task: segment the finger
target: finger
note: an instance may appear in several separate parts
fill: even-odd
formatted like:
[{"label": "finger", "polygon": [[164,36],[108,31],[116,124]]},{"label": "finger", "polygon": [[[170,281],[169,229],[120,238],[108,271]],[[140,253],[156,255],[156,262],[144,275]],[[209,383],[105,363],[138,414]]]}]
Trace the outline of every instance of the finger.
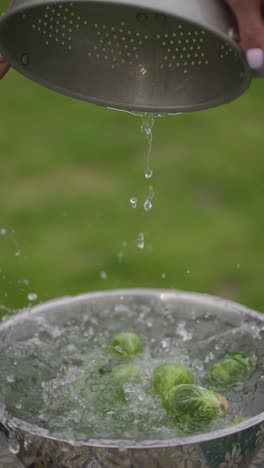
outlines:
[{"label": "finger", "polygon": [[240,32],[240,40],[242,48],[245,50],[249,64],[253,69],[261,68],[264,63],[264,27],[262,15],[262,0],[228,0],[229,5],[233,10],[237,18]]},{"label": "finger", "polygon": [[0,81],[3,78],[8,71],[10,67],[4,60],[0,55]]}]

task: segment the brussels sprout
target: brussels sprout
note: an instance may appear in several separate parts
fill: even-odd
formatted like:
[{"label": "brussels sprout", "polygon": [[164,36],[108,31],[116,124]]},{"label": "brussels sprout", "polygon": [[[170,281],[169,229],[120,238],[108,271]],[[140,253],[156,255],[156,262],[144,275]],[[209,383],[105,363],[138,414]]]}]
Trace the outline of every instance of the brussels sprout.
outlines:
[{"label": "brussels sprout", "polygon": [[140,337],[133,333],[126,332],[118,334],[114,337],[111,343],[111,349],[113,353],[116,357],[123,358],[132,358],[134,357],[143,351],[142,341],[141,341]]},{"label": "brussels sprout", "polygon": [[193,432],[199,428],[203,423],[209,423],[218,417],[224,416],[228,408],[228,402],[223,396],[216,393],[212,389],[208,389],[192,384],[182,384],[172,388],[168,391],[163,399],[163,404],[166,410],[174,416],[178,425],[184,432],[189,433]]},{"label": "brussels sprout", "polygon": [[194,380],[193,376],[190,370],[182,365],[177,363],[173,364],[168,363],[164,363],[154,369],[152,380],[152,385],[154,390],[157,395],[162,396],[170,389],[175,386],[182,384],[193,384]]},{"label": "brussels sprout", "polygon": [[219,361],[212,366],[209,370],[209,376],[211,383],[219,385],[231,385],[236,383],[242,380],[247,374],[250,368],[254,366],[253,361],[243,353],[230,353],[225,356]]},{"label": "brussels sprout", "polygon": [[119,365],[112,367],[110,362],[99,367],[94,370],[85,372],[74,384],[74,388],[84,396],[87,402],[94,406],[93,407],[101,412],[106,412],[114,408],[115,406],[126,403],[125,393],[123,386],[128,383],[139,382],[142,375],[142,370],[139,366]]}]

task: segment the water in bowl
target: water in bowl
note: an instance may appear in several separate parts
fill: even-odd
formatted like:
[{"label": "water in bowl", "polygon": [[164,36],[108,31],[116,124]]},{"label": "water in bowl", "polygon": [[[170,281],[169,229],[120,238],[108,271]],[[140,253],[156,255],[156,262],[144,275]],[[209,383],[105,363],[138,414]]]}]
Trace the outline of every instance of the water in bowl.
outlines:
[{"label": "water in bowl", "polygon": [[[153,369],[162,362],[180,362],[190,368],[198,385],[208,386],[208,367],[226,352],[243,351],[256,361],[257,365],[246,380],[234,388],[221,391],[231,404],[227,416],[205,427],[204,431],[219,429],[230,425],[238,417],[250,418],[264,409],[264,382],[263,377],[264,353],[263,326],[250,317],[237,324],[227,317],[220,321],[210,309],[193,310],[187,314],[185,309],[162,301],[146,302],[145,301],[107,302],[99,308],[94,303],[84,306],[75,313],[74,309],[60,314],[59,319],[51,314],[35,314],[18,326],[0,330],[0,408],[8,415],[41,428],[54,436],[69,440],[81,441],[91,439],[118,439],[140,441],[168,439],[184,435],[162,407],[160,400],[151,390],[150,382]],[[114,335],[123,331],[136,332],[144,343],[144,352],[136,361],[143,369],[143,381],[124,385],[125,399],[117,405],[104,401],[106,394],[93,378],[98,360],[106,362],[109,356],[109,344]],[[77,384],[85,373],[87,377],[87,392]]]}]

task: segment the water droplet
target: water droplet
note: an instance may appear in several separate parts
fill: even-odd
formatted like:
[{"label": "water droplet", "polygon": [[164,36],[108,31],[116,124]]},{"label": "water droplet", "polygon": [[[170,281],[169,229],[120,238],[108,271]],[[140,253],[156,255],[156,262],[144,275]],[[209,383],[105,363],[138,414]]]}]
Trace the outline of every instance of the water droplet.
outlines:
[{"label": "water droplet", "polygon": [[136,197],[132,197],[130,200],[130,205],[131,203],[132,208],[135,208],[133,209],[137,208],[137,205],[138,201]]},{"label": "water droplet", "polygon": [[12,432],[9,436],[8,446],[11,453],[16,454],[18,453],[20,449],[20,445],[15,436]]},{"label": "water droplet", "polygon": [[22,408],[22,404],[19,402],[17,402],[14,404],[15,408],[20,409]]},{"label": "water droplet", "polygon": [[104,271],[103,270],[100,274],[100,278],[103,280],[106,280],[108,277],[107,273]]},{"label": "water droplet", "polygon": [[144,210],[146,211],[150,211],[152,208],[152,203],[149,199],[146,199],[145,203],[144,201]]},{"label": "water droplet", "polygon": [[19,249],[15,252],[15,256],[18,257],[21,255],[21,250]]},{"label": "water droplet", "polygon": [[236,266],[237,269],[240,269],[241,267],[242,266],[238,263]]},{"label": "water droplet", "polygon": [[155,199],[154,198],[154,190],[153,186],[150,185],[149,188],[149,193],[148,198],[151,200]]},{"label": "water droplet", "polygon": [[122,251],[119,251],[117,255],[117,257],[118,263],[122,263],[123,262],[124,254]]},{"label": "water droplet", "polygon": [[29,293],[27,296],[28,300],[30,301],[34,301],[38,299],[38,295],[35,293]]},{"label": "water droplet", "polygon": [[138,65],[139,71],[139,73],[143,76],[145,76],[147,73],[147,69],[141,64]]},{"label": "water droplet", "polygon": [[15,377],[11,375],[9,377],[8,375],[6,379],[8,383],[14,383],[15,381]]},{"label": "water droplet", "polygon": [[161,279],[164,279],[162,280],[166,279],[166,274],[164,273],[161,274]]},{"label": "water droplet", "polygon": [[145,243],[144,233],[140,233],[138,236],[137,243],[137,247],[140,249],[144,249]]},{"label": "water droplet", "polygon": [[152,177],[153,173],[154,172],[150,169],[147,169],[145,172],[145,177],[146,179],[150,179]]},{"label": "water droplet", "polygon": [[128,244],[127,241],[123,241],[122,244],[123,247],[127,247]]},{"label": "water droplet", "polygon": [[191,273],[189,269],[186,271],[187,276],[188,275],[190,275],[190,273]]},{"label": "water droplet", "polygon": [[3,228],[0,230],[0,234],[3,236],[5,236],[7,233],[7,229]]}]

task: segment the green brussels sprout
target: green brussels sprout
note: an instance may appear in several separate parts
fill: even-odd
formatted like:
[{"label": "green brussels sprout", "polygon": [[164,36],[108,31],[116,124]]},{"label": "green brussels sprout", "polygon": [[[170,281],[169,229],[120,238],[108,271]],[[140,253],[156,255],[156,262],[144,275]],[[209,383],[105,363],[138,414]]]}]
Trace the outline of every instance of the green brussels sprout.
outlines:
[{"label": "green brussels sprout", "polygon": [[74,388],[85,397],[86,401],[92,405],[96,409],[101,412],[106,412],[114,408],[118,405],[127,403],[123,386],[128,383],[135,383],[139,382],[142,375],[142,370],[139,366],[122,364],[114,367],[111,366],[111,361],[110,361],[102,366],[102,362],[100,362],[100,366],[94,370],[85,372],[80,378],[75,381]]},{"label": "green brussels sprout", "polygon": [[133,358],[137,355],[143,351],[142,341],[141,341],[140,337],[133,333],[128,332],[124,332],[119,334],[114,337],[111,343],[111,349],[113,353],[116,357],[123,358]]},{"label": "green brussels sprout", "polygon": [[176,418],[177,425],[186,433],[191,433],[197,430],[202,424],[209,423],[218,417],[224,416],[228,409],[228,402],[222,395],[218,394],[212,389],[208,389],[192,384],[181,384],[170,389],[165,395],[163,399],[163,404],[166,410]]},{"label": "green brussels sprout", "polygon": [[217,385],[232,385],[242,380],[247,374],[250,368],[254,366],[253,361],[243,353],[230,353],[225,356],[221,360],[214,364],[209,370],[209,377],[212,384]]},{"label": "green brussels sprout", "polygon": [[182,384],[192,384],[194,381],[193,375],[189,369],[180,364],[174,363],[176,364],[164,363],[154,369],[152,377],[152,385],[155,393],[161,397],[170,389],[175,386]]}]

